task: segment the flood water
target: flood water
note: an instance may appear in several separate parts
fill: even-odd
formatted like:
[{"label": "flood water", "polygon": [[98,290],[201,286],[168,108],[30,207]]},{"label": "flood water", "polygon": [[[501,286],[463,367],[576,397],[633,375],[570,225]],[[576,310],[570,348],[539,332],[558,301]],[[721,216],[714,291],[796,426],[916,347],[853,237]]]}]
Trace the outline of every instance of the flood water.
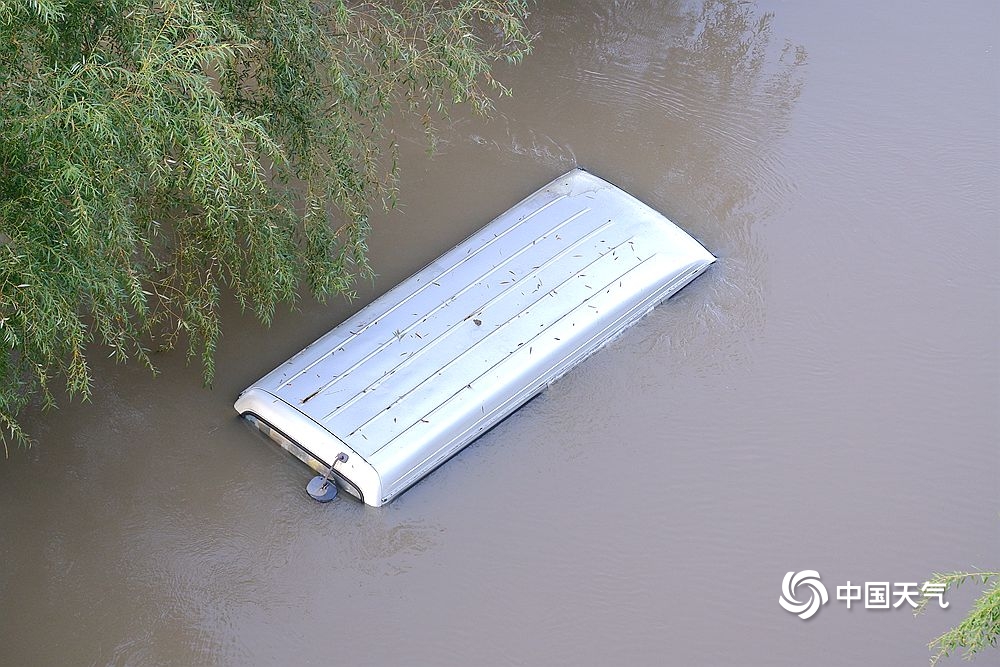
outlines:
[{"label": "flood water", "polygon": [[[401,209],[377,217],[371,246],[378,279],[353,302],[304,300],[267,330],[228,307],[214,388],[206,391],[181,353],[160,354],[157,379],[137,366],[115,366],[94,350],[94,401],[25,416],[39,444],[0,463],[0,663],[7,665],[419,665],[727,665],[926,665],[926,642],[959,621],[975,590],[947,594],[952,606],[914,618],[908,605],[880,611],[836,600],[835,588],[848,582],[922,582],[934,571],[1000,566],[1000,279],[996,270],[1000,239],[1000,9],[993,3],[559,2],[540,2],[530,24],[540,35],[528,61],[497,74],[515,89],[489,122],[459,112],[442,128],[437,154],[427,157],[419,128],[402,130]],[[231,408],[238,391],[533,190],[580,164],[662,211],[721,258],[705,275],[387,507],[374,509],[345,498],[323,507],[305,496],[309,470],[242,424]],[[806,622],[777,604],[786,571],[818,570],[831,601]]]}]

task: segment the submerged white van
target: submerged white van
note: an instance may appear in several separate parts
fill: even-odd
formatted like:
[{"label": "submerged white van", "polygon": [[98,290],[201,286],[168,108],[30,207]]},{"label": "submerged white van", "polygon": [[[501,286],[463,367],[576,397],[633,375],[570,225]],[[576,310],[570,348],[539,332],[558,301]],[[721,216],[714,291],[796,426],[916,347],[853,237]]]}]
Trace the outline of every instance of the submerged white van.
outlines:
[{"label": "submerged white van", "polygon": [[559,177],[531,195],[244,390],[235,403],[236,410],[269,437],[344,490],[373,507],[387,503],[553,382],[567,371],[706,270],[715,258],[699,243],[659,213],[613,185],[579,168]]}]

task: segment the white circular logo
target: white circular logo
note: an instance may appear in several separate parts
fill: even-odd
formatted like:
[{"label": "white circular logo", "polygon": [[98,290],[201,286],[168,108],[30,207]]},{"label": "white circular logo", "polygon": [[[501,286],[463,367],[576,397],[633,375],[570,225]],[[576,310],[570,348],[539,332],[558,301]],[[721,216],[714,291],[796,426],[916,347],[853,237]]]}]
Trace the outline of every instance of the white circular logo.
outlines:
[{"label": "white circular logo", "polygon": [[[828,602],[828,594],[818,572],[813,570],[807,570],[796,573],[790,571],[784,576],[782,584],[782,594],[778,602],[786,611],[797,614],[803,620],[809,619],[819,610],[820,606]],[[807,600],[800,602],[795,594],[797,589],[801,585],[809,588],[809,596]]]}]

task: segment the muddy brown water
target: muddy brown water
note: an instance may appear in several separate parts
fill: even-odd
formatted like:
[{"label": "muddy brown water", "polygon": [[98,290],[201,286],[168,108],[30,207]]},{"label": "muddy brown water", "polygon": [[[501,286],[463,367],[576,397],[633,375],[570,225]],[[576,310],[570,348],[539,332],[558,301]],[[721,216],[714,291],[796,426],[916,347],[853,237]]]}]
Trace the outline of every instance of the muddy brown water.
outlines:
[{"label": "muddy brown water", "polygon": [[[214,389],[205,391],[181,354],[160,355],[161,377],[92,357],[97,378],[93,402],[25,416],[39,444],[0,463],[0,663],[5,665],[488,664],[920,665],[927,659],[926,641],[958,621],[974,590],[947,595],[952,607],[914,619],[908,607],[877,611],[835,600],[836,586],[862,582],[922,582],[932,571],[999,566],[998,466],[1000,423],[1000,234],[999,11],[993,3],[878,4],[545,2],[531,19],[540,39],[530,60],[500,75],[515,88],[489,123],[459,113],[443,128],[437,155],[425,156],[419,131],[403,132],[402,208],[376,219],[371,252],[380,277],[352,303],[304,301],[267,330],[228,308]],[[239,390],[538,186],[576,165],[585,166],[655,206],[705,243],[721,260],[708,273],[389,506],[376,510],[345,499],[320,507],[304,495],[308,470],[241,424],[230,407]],[[832,600],[804,622],[777,604],[785,572],[817,569]]]}]

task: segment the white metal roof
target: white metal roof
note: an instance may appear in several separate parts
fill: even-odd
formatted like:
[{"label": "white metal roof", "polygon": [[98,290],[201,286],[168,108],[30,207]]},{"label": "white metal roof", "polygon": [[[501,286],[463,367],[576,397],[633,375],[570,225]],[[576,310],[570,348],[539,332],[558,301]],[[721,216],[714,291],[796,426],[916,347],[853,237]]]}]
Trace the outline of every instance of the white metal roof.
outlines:
[{"label": "white metal roof", "polygon": [[333,449],[345,446],[377,470],[383,486],[377,495],[392,497],[508,413],[665,298],[701,273],[715,258],[696,241],[647,205],[584,170],[574,170],[545,186],[303,350],[250,387],[281,401],[331,434]]}]

